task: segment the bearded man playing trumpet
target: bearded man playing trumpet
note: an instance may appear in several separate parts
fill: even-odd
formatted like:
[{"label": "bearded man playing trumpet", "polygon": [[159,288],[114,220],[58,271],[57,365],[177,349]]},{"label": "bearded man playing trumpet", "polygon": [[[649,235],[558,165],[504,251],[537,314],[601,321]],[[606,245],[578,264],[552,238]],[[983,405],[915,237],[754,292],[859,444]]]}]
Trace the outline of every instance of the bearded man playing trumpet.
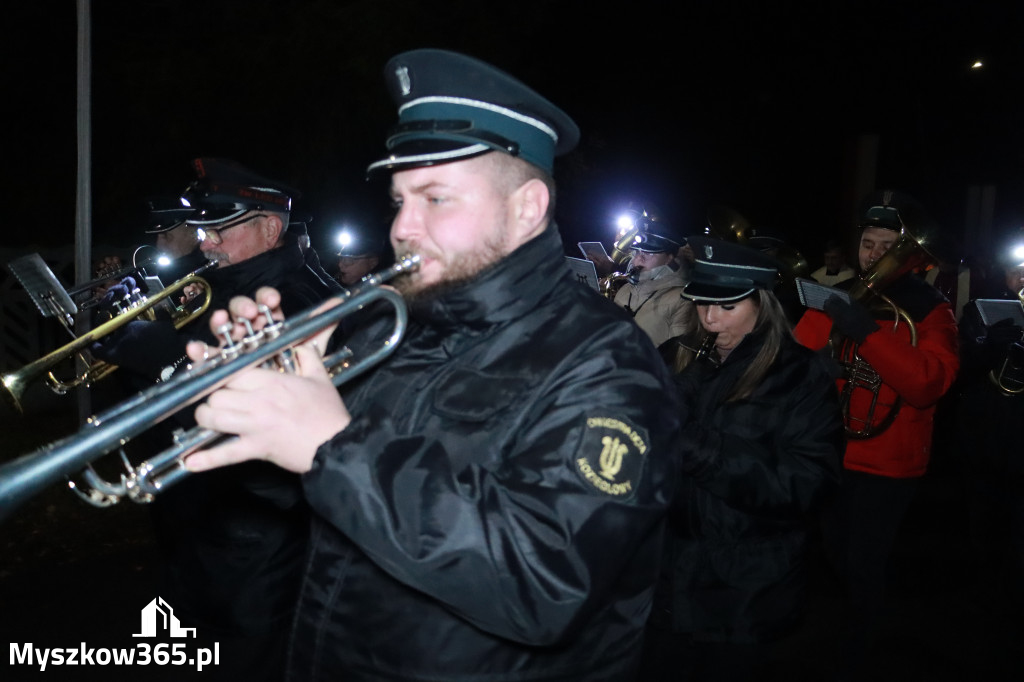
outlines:
[{"label": "bearded man playing trumpet", "polygon": [[[834,543],[839,573],[847,586],[849,611],[840,664],[847,679],[853,679],[868,666],[882,606],[887,560],[920,478],[925,474],[929,460],[936,403],[951,387],[959,368],[957,327],[950,304],[941,294],[910,270],[902,273],[896,262],[905,245],[917,253],[892,194],[887,192],[862,217],[859,253],[860,276],[837,286],[853,291],[893,265],[894,281],[887,282],[882,293],[889,301],[870,294],[862,301],[852,296],[848,303],[833,295],[825,302],[823,311],[808,309],[793,331],[799,341],[810,348],[855,348],[854,358],[845,355],[838,360],[847,364],[845,373],[837,381],[844,407],[848,439],[844,463],[844,480],[831,522],[826,525],[826,538]],[[893,319],[894,305],[902,318],[898,325]]]},{"label": "bearded man playing trumpet", "polygon": [[[678,428],[666,370],[643,332],[605,300],[573,281],[553,219],[553,157],[573,149],[579,130],[565,113],[512,77],[475,59],[441,50],[417,50],[394,57],[386,67],[389,90],[401,106],[399,124],[388,139],[389,155],[369,170],[390,173],[395,214],[390,239],[399,258],[411,252],[421,258],[420,269],[397,284],[410,305],[409,333],[390,358],[341,396],[327,378],[318,349],[298,348],[299,375],[257,369],[238,375],[196,411],[198,423],[239,437],[234,442],[188,457],[187,466],[196,472],[248,459],[265,459],[303,475],[305,495],[314,511],[313,540],[291,644],[288,675],[295,680],[506,680],[631,681],[656,574],[662,529],[677,470],[670,445]],[[235,299],[231,314],[248,319],[257,315],[254,300]],[[278,293],[264,290],[256,299],[273,307]],[[208,350],[197,344],[189,350],[198,359]]]}]

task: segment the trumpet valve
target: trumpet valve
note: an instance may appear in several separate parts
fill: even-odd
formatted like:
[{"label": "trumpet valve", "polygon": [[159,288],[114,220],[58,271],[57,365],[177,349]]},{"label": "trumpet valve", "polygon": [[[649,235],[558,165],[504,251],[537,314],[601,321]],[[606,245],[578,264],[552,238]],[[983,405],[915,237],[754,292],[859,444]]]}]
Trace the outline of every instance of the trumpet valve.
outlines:
[{"label": "trumpet valve", "polygon": [[143,294],[139,288],[134,288],[126,298],[128,300],[130,309],[134,309],[139,307],[146,303],[147,297]]},{"label": "trumpet valve", "polygon": [[272,317],[272,313],[270,308],[264,304],[258,304],[258,312],[265,317],[265,324],[263,331],[267,338],[275,338],[280,335],[283,328],[283,321],[276,320]]},{"label": "trumpet valve", "polygon": [[222,357],[229,358],[235,358],[241,353],[241,346],[232,339],[231,334],[233,327],[232,323],[225,323],[218,328],[217,332],[224,344],[220,352]]},{"label": "trumpet valve", "polygon": [[247,352],[255,349],[260,345],[264,335],[264,331],[255,331],[249,319],[241,318],[240,321],[246,328],[246,334],[242,341],[242,345]]}]

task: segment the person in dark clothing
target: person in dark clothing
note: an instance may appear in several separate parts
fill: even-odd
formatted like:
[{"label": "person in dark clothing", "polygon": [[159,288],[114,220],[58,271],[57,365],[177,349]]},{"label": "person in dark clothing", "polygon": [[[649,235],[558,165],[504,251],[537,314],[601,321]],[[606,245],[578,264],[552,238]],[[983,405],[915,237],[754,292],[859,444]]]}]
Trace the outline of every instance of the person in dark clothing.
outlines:
[{"label": "person in dark clothing", "polygon": [[757,665],[765,658],[766,644],[793,630],[801,615],[810,529],[823,502],[833,493],[839,481],[844,438],[836,390],[824,359],[794,341],[785,313],[772,290],[778,276],[774,259],[747,246],[705,238],[690,238],[696,261],[683,295],[695,302],[700,326],[697,337],[680,345],[676,383],[683,411],[682,449],[683,483],[674,504],[663,568],[645,647],[644,680],[732,680],[748,682],[758,679]]},{"label": "person in dark clothing", "polygon": [[993,289],[991,298],[972,301],[965,307],[960,324],[961,373],[957,384],[956,427],[967,489],[968,510],[977,583],[998,586],[998,593],[1005,597],[1004,606],[1019,611],[1024,605],[1024,460],[1017,447],[1024,411],[1024,256],[1008,250],[999,261],[1000,281]]},{"label": "person in dark clothing", "polygon": [[[304,491],[314,511],[313,537],[290,651],[289,680],[441,680],[630,682],[634,677],[660,555],[665,516],[678,475],[674,446],[678,422],[667,372],[641,330],[618,308],[575,282],[564,262],[561,241],[552,220],[552,157],[573,148],[579,133],[567,115],[510,76],[473,58],[438,50],[418,50],[392,58],[384,72],[402,113],[385,158],[370,171],[391,171],[391,194],[397,208],[390,235],[396,253],[420,256],[420,269],[397,283],[410,305],[410,331],[395,353],[341,399],[320,368],[318,352],[306,344],[297,349],[303,376],[286,377],[263,370],[246,371],[196,410],[199,423],[239,435],[237,442],[189,457],[188,466],[198,470],[259,456],[303,474]],[[235,300],[232,313],[254,317],[254,301]],[[192,346],[196,358],[207,349]]]},{"label": "person in dark clothing", "polygon": [[[296,603],[310,516],[298,476],[264,462],[248,462],[184,480],[158,496],[151,507],[163,560],[161,594],[183,623],[196,629],[202,639],[220,644],[220,664],[204,672],[203,678],[279,681],[283,677],[287,635]],[[168,320],[130,322],[125,332],[99,349],[102,356],[147,381],[167,379],[186,361],[186,342],[197,339],[218,343],[208,321],[216,308],[226,306],[233,296],[254,294],[260,287],[273,286],[280,292],[280,308],[293,315],[342,290],[336,282],[312,269],[296,235],[287,231],[292,191],[234,163],[217,159],[196,159],[198,178],[183,195],[192,211],[186,222],[202,233],[201,253],[219,266],[202,274],[211,289],[211,306],[205,314],[177,332]],[[169,447],[168,421],[158,435],[146,436],[153,447]],[[180,427],[193,426],[190,412],[180,416]]]},{"label": "person in dark clothing", "polygon": [[[162,196],[149,199],[145,202],[146,235],[155,235],[155,245],[145,245],[135,248],[132,257],[134,272],[127,276],[96,288],[92,292],[97,299],[93,311],[95,325],[106,321],[131,305],[135,288],[146,297],[154,297],[159,291],[205,265],[207,261],[200,249],[196,228],[188,225],[185,220],[193,213],[191,208],[182,206],[177,196]],[[106,256],[96,265],[102,271],[125,271],[120,256]],[[178,306],[184,304],[188,296],[198,294],[199,290],[194,288],[187,292],[181,292],[166,302],[167,306]],[[153,276],[159,280],[159,286],[155,290],[150,287],[148,278]],[[155,249],[156,258],[150,256]],[[140,253],[150,257],[144,259]]]}]

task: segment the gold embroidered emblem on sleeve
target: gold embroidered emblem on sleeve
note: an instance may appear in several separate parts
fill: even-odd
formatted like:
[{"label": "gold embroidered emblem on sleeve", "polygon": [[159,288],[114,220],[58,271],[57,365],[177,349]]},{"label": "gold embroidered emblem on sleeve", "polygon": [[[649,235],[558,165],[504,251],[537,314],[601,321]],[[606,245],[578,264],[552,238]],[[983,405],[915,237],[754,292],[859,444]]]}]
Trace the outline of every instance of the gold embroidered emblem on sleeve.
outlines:
[{"label": "gold embroidered emblem on sleeve", "polygon": [[585,481],[601,492],[618,498],[629,498],[634,494],[639,480],[648,447],[646,433],[621,418],[605,417],[588,417],[584,432],[575,460],[577,470]]}]

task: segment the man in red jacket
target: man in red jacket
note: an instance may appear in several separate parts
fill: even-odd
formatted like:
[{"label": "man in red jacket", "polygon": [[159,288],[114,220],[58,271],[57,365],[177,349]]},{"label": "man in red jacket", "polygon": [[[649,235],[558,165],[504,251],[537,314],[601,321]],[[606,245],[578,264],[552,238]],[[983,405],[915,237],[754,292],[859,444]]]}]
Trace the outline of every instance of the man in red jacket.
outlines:
[{"label": "man in red jacket", "polygon": [[[857,354],[878,376],[877,396],[861,382],[850,383],[848,362],[837,384],[843,398],[848,440],[844,463],[844,478],[833,521],[825,530],[837,546],[840,572],[848,590],[849,620],[840,663],[845,673],[855,680],[858,662],[865,662],[882,610],[886,564],[902,520],[909,507],[918,481],[926,471],[930,455],[935,405],[955,380],[959,365],[956,322],[949,302],[935,289],[909,271],[885,286],[884,294],[907,313],[916,328],[916,344],[912,342],[909,325],[903,322],[894,327],[889,305],[866,307],[876,301],[846,301],[835,295],[826,300],[823,311],[808,309],[793,332],[801,343],[815,349],[847,343],[856,343]],[[870,207],[862,220],[858,262],[862,273],[869,270],[897,241],[905,228],[898,208],[892,204],[888,192],[880,205]],[[856,278],[837,286],[847,289],[860,280]]]}]

